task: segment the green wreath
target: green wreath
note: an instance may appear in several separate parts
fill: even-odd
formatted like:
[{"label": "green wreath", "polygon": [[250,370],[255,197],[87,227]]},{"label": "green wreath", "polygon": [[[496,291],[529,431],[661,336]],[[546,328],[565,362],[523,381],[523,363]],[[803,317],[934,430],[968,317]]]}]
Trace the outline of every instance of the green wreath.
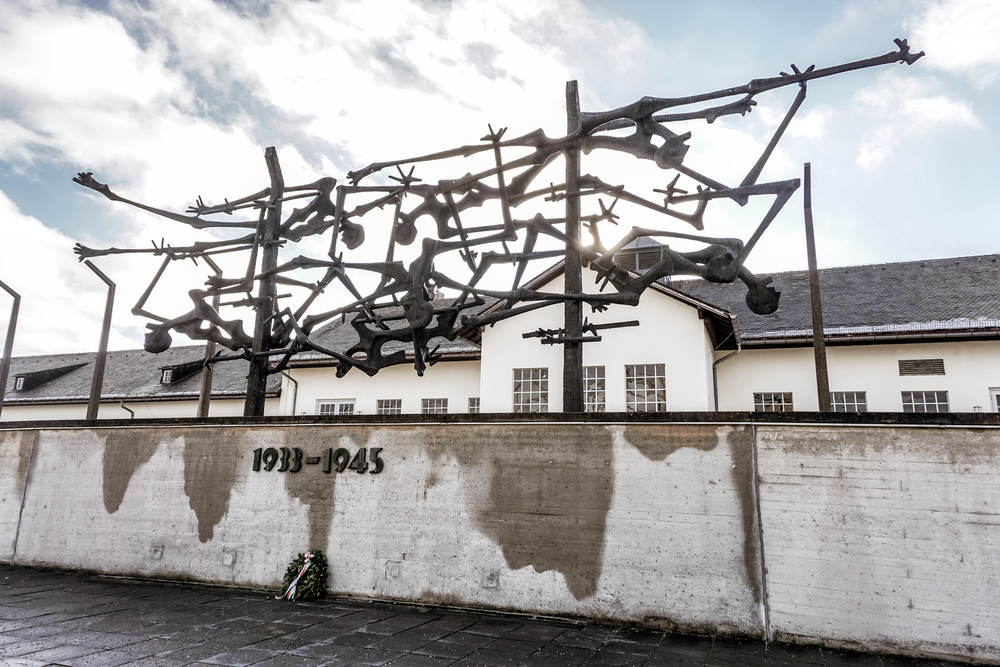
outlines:
[{"label": "green wreath", "polygon": [[[328,575],[328,562],[322,551],[317,550],[312,552],[309,568],[298,582],[296,590],[290,599],[304,601],[315,599],[325,595],[327,589]],[[287,566],[282,585],[282,593],[286,592],[291,584],[299,574],[305,562],[305,556],[302,552]]]}]

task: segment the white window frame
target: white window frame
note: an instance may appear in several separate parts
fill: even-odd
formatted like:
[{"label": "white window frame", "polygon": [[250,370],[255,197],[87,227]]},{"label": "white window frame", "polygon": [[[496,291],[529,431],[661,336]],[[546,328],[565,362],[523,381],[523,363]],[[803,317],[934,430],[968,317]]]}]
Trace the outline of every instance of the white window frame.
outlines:
[{"label": "white window frame", "polygon": [[356,399],[321,399],[316,401],[316,415],[327,416],[343,416],[356,414],[355,409]]},{"label": "white window frame", "polygon": [[389,415],[402,414],[402,399],[377,399],[376,406],[376,414],[381,415]]},{"label": "white window frame", "polygon": [[513,368],[512,401],[512,411],[518,413],[540,412],[544,413],[548,411],[548,399],[549,391],[548,384],[549,376],[547,367],[543,368]]},{"label": "white window frame", "polygon": [[468,414],[479,414],[481,411],[481,402],[480,397],[470,397],[468,400]]},{"label": "white window frame", "polygon": [[754,412],[789,412],[794,411],[793,392],[754,392]]},{"label": "white window frame", "polygon": [[423,398],[421,401],[421,414],[448,414],[448,398]]},{"label": "white window frame", "polygon": [[639,364],[625,366],[626,412],[666,412],[665,364]]},{"label": "white window frame", "polygon": [[173,369],[169,368],[161,370],[161,384],[169,384],[172,382],[173,374]]},{"label": "white window frame", "polygon": [[[903,391],[902,395],[903,413],[910,413],[925,412],[934,413],[950,413],[950,401],[947,391]],[[927,409],[931,407],[935,409]]]},{"label": "white window frame", "polygon": [[989,389],[991,401],[991,407],[993,412],[1000,412],[1000,387],[991,387]]},{"label": "white window frame", "polygon": [[831,392],[831,408],[833,412],[868,412],[866,392],[862,391],[852,391],[850,392]]},{"label": "white window frame", "polygon": [[21,391],[24,387],[25,379],[23,376],[15,378],[15,391]]},{"label": "white window frame", "polygon": [[583,369],[583,388],[585,407],[585,412],[606,412],[606,389],[605,366],[585,366]]}]

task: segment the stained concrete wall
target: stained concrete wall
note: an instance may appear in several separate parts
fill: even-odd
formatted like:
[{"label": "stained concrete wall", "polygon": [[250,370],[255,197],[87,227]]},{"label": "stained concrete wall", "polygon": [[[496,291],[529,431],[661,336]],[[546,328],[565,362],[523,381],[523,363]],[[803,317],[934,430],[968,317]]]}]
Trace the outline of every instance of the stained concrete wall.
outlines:
[{"label": "stained concrete wall", "polygon": [[[1000,432],[989,428],[891,425],[752,423],[750,416],[727,423],[625,423],[625,414],[585,423],[453,419],[458,423],[317,423],[242,425],[169,425],[123,428],[49,428],[0,431],[0,557],[18,563],[277,588],[286,564],[298,551],[320,547],[329,554],[332,591],[362,596],[588,616],[691,631],[733,633],[927,655],[950,655],[1000,663],[997,482],[1000,477]],[[251,471],[254,448],[299,446],[310,457],[329,447],[379,447],[386,467],[380,474],[324,473],[314,464],[297,473]]]},{"label": "stained concrete wall", "polygon": [[760,477],[760,492],[771,630],[780,639],[827,638],[849,645],[919,653],[946,654],[997,662],[1000,655],[1000,431],[963,428],[795,427],[756,427]]}]

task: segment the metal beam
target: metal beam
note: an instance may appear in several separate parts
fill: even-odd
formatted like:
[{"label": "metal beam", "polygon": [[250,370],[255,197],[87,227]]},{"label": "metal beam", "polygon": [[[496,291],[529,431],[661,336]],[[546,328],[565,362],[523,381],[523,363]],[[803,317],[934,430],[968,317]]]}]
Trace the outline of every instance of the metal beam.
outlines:
[{"label": "metal beam", "polygon": [[281,202],[284,192],[284,182],[275,147],[267,147],[264,153],[270,178],[269,196],[259,241],[261,248],[261,276],[259,280],[258,296],[255,302],[256,313],[250,369],[248,377],[244,416],[262,416],[264,412],[266,388],[270,358],[262,353],[271,350],[271,329],[276,308],[276,269],[278,265],[279,235],[281,224]]},{"label": "metal beam", "polygon": [[13,301],[11,311],[4,347],[2,360],[0,360],[0,411],[2,411],[3,403],[11,358],[13,342],[15,333],[20,301],[20,295],[0,280],[0,287],[13,297]]},{"label": "metal beam", "polygon": [[[565,257],[564,290],[566,294],[582,294],[582,270],[580,253],[577,248],[581,235],[580,198],[573,195],[579,191],[580,165],[580,151],[575,148],[568,148],[564,151],[566,163],[565,233],[567,238]],[[566,342],[563,347],[564,354],[563,367],[563,412],[575,413],[584,412],[583,381],[583,346],[579,341],[582,336],[582,302],[575,300],[566,300],[564,308]],[[577,81],[569,81],[566,85],[567,133],[570,137],[581,130],[580,107]]]},{"label": "metal beam", "polygon": [[814,237],[811,198],[811,163],[804,163],[804,212],[812,320],[815,366],[819,411],[824,412],[832,412],[827,361],[819,280]]},{"label": "metal beam", "polygon": [[108,285],[108,290],[99,348],[96,359],[86,418],[88,421],[97,419],[103,383],[107,351],[116,285],[102,272],[88,260],[85,260],[85,264]]}]

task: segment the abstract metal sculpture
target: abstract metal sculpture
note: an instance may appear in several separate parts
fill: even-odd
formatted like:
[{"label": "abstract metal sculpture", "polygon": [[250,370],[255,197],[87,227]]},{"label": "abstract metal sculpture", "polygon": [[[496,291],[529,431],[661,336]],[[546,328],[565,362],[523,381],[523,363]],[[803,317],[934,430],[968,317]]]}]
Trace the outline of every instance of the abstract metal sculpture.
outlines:
[{"label": "abstract metal sculpture", "polygon": [[[152,319],[144,348],[155,353],[169,348],[172,330],[222,345],[236,354],[213,357],[208,363],[241,357],[251,360],[245,415],[262,415],[266,375],[281,372],[295,353],[313,350],[337,359],[339,377],[355,367],[370,375],[387,366],[406,362],[405,351],[384,352],[383,347],[392,341],[412,343],[417,374],[435,361],[434,339],[454,340],[464,328],[483,326],[534,309],[563,303],[566,311],[565,329],[536,333],[544,343],[564,345],[564,411],[582,411],[582,344],[600,339],[583,335],[582,304],[601,311],[612,304],[636,305],[645,287],[666,276],[691,275],[715,282],[743,281],[748,288],[747,303],[754,312],[765,314],[776,311],[780,294],[769,285],[771,278],[753,276],[743,264],[769,225],[800,184],[798,179],[758,183],[761,171],[806,95],[807,81],[848,71],[897,62],[914,63],[923,53],[911,54],[906,40],[895,40],[898,49],[878,57],[822,69],[809,68],[723,90],[680,98],[644,98],[627,106],[599,113],[580,112],[576,82],[567,84],[567,135],[551,139],[540,130],[505,140],[506,128],[488,131],[482,142],[424,156],[373,164],[348,174],[349,186],[327,177],[305,185],[285,186],[275,148],[264,152],[271,185],[253,194],[217,205],[206,205],[201,198],[183,214],[158,209],[121,197],[86,171],[73,180],[108,197],[195,228],[247,230],[235,238],[174,247],[162,243],[147,249],[93,249],[76,244],[79,259],[122,253],[147,253],[166,257],[158,272],[132,312]],[[759,159],[738,186],[732,188],[684,165],[691,132],[675,133],[667,125],[677,121],[706,120],[752,111],[757,94],[794,84],[801,89]],[[636,226],[609,249],[601,243],[600,224],[617,224],[616,203],[623,201],[683,222],[700,231],[709,201],[728,198],[741,206],[762,195],[775,198],[747,242]],[[236,278],[209,275],[206,288],[189,291],[193,309],[172,319],[144,311],[145,303],[170,261],[203,258],[236,251],[249,252],[245,273]],[[673,174],[661,203],[594,176],[580,174],[579,154],[601,149],[626,153]],[[630,241],[644,237],[676,238],[705,244],[695,252],[679,252],[663,245],[658,263],[640,276],[613,262],[615,254]],[[363,246],[368,215],[389,205],[393,211],[384,261],[347,261],[343,254]],[[493,156],[492,166],[431,185],[413,176],[415,165],[480,155]],[[564,293],[540,292],[520,285],[528,263],[556,257],[565,259],[566,280]],[[359,342],[345,352],[325,348],[310,337],[319,325],[349,314]],[[326,257],[299,256],[278,264],[281,245],[331,233]],[[257,311],[253,335],[245,333],[241,319],[226,320],[210,300],[241,293],[247,298],[222,305],[252,307]],[[335,280],[354,296],[350,302],[322,313],[306,315],[316,299]],[[564,202],[563,216],[515,219],[512,210],[527,203]],[[510,289],[486,289],[480,286],[491,266],[506,263],[517,267]],[[395,258],[396,246],[414,244],[423,218],[433,222],[437,234],[420,239],[419,255],[407,265]],[[561,154],[566,158],[565,182],[535,187],[544,170]],[[309,294],[294,308],[279,306],[278,284],[305,288]],[[465,279],[452,278],[435,268],[444,255],[457,256],[469,271]],[[590,295],[582,289],[581,263],[588,263],[597,272],[602,291]],[[381,276],[377,288],[363,295],[351,277],[364,270]],[[505,300],[505,307],[482,316],[465,312],[488,298]],[[469,223],[486,204],[499,204],[499,222]],[[599,211],[582,215],[582,198],[597,195],[613,198],[609,206],[598,198]],[[360,185],[364,179],[391,167],[398,170],[385,185]],[[663,110],[736,97],[735,102],[660,115]],[[324,276],[314,283],[291,278],[292,273],[304,269],[324,269]],[[456,290],[459,294],[442,308],[431,297],[438,287]],[[541,237],[554,239],[563,247],[554,251],[535,249]],[[282,204],[299,200],[305,205],[283,218]],[[257,210],[256,219],[230,220],[242,210]],[[692,182],[696,191],[680,189],[682,176]],[[580,226],[585,225],[593,240],[584,244]],[[404,210],[408,195],[419,202]],[[365,200],[349,209],[348,198]],[[625,137],[612,132],[631,128]],[[694,210],[676,209],[689,202]]]}]

